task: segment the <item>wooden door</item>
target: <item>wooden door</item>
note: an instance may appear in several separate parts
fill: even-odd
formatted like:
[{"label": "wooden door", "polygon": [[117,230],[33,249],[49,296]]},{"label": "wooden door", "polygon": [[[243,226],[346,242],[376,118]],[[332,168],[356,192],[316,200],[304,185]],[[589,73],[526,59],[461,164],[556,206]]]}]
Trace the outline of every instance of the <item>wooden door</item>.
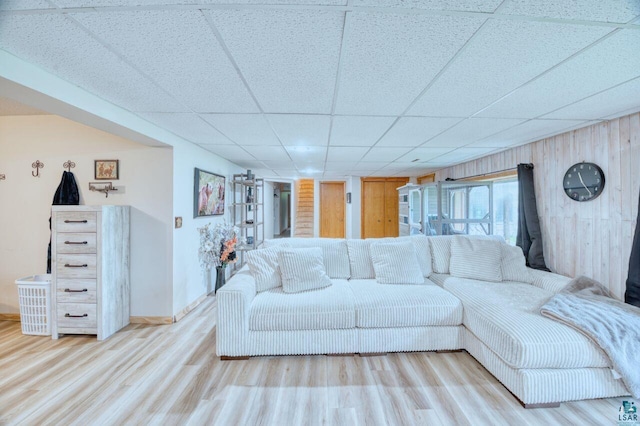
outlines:
[{"label": "wooden door", "polygon": [[361,237],[363,238],[397,237],[399,234],[399,199],[397,188],[407,183],[409,178],[362,178],[361,219]]},{"label": "wooden door", "polygon": [[339,238],[345,238],[346,233],[345,228],[345,213],[346,209],[345,200],[345,182],[320,182],[320,237]]},{"label": "wooden door", "polygon": [[397,181],[385,181],[385,215],[384,222],[385,236],[390,237],[395,237],[399,236],[399,196],[397,188],[404,184]]},{"label": "wooden door", "polygon": [[370,238],[385,237],[385,232],[384,218],[385,216],[385,184],[384,180],[362,180],[362,238]]}]

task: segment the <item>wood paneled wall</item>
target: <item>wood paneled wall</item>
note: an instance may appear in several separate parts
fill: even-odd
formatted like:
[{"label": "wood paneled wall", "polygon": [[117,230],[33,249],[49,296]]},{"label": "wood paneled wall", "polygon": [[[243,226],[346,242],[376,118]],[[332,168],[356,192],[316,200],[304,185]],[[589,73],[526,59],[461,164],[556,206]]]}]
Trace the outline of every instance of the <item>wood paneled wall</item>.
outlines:
[{"label": "wood paneled wall", "polygon": [[[513,167],[519,163],[532,162],[535,166],[534,173],[536,196],[543,235],[545,259],[550,269],[561,274],[571,276],[586,275],[599,281],[609,288],[616,297],[623,299],[629,259],[638,210],[638,202],[640,187],[640,112],[616,119],[558,135],[439,171],[435,174],[438,181],[448,178],[459,178],[484,173],[489,173]],[[605,187],[601,196],[593,201],[579,203],[569,199],[563,191],[562,180],[565,172],[571,165],[582,161],[593,162],[599,165],[605,173]]]}]

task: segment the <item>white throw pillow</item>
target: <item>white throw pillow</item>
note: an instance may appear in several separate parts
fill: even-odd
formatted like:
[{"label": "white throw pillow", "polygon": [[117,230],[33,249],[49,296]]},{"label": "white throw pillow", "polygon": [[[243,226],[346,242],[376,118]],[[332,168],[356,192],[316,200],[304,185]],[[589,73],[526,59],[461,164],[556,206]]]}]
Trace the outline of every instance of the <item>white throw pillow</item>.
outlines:
[{"label": "white throw pillow", "polygon": [[475,279],[485,281],[499,282],[502,281],[502,244],[499,240],[472,238],[461,236],[455,236],[451,243],[450,274],[455,277]]},{"label": "white throw pillow", "polygon": [[260,292],[275,288],[282,286],[281,276],[278,259],[278,253],[287,247],[281,246],[248,251],[246,254],[246,261],[249,267],[249,271],[255,280],[256,284],[256,291]]},{"label": "white throw pillow", "polygon": [[508,244],[502,244],[502,275],[503,281],[512,281],[528,283],[533,283],[533,277],[526,266],[526,261],[522,249],[517,246],[512,246]]},{"label": "white throw pillow", "polygon": [[283,244],[287,244],[292,248],[309,248],[318,247],[323,250],[323,259],[328,276],[335,279],[349,279],[351,275],[350,270],[349,257],[346,240],[344,239],[322,238],[295,238],[265,240],[265,247],[275,247]]},{"label": "white throw pillow", "polygon": [[278,252],[278,260],[280,267],[283,291],[286,293],[295,293],[327,287],[332,285],[331,281],[326,272],[323,260],[323,253],[321,248],[302,248],[298,249],[285,249]]},{"label": "white throw pillow", "polygon": [[376,281],[380,284],[424,284],[425,280],[416,255],[416,250],[412,242],[408,241],[406,242],[382,243],[373,243],[370,247],[371,258],[375,274]]}]

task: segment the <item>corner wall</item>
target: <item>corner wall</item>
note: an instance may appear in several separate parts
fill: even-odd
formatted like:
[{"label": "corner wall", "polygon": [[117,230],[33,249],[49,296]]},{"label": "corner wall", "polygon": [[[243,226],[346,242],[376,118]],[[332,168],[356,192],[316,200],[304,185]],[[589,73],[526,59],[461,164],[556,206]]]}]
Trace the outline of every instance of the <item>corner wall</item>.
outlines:
[{"label": "corner wall", "polygon": [[[0,117],[0,173],[6,175],[6,180],[0,181],[0,313],[19,313],[16,278],[46,272],[47,246],[50,238],[49,221],[52,199],[61,179],[64,161],[70,160],[76,163],[76,168],[72,169],[80,190],[82,205],[131,205],[131,316],[169,316],[172,311],[172,217],[172,148],[152,148],[54,115]],[[94,180],[94,163],[95,159],[120,159],[120,179],[112,182],[119,190],[105,198],[104,194],[88,191],[88,183]],[[40,178],[33,177],[31,164],[37,160],[44,163]]]},{"label": "corner wall", "polygon": [[[173,230],[173,299],[172,314],[175,315],[215,289],[215,270],[210,273],[205,273],[200,267],[198,257],[198,250],[200,242],[198,229],[208,223],[216,224],[225,221],[231,224],[230,205],[233,201],[231,180],[234,173],[242,173],[244,169],[212,153],[192,144],[186,143],[174,145],[173,166],[173,216],[180,216],[183,220],[183,228]],[[225,207],[225,214],[221,216],[213,216],[197,218],[193,218],[194,190],[194,168],[198,168],[214,173],[226,176]]]},{"label": "corner wall", "polygon": [[[640,112],[552,137],[436,172],[436,181],[499,171],[513,167],[520,163],[533,163],[536,196],[543,235],[544,252],[547,265],[554,271],[571,277],[582,275],[592,277],[607,286],[617,298],[622,299],[624,294],[631,248],[638,210],[638,201],[640,186]],[[563,191],[562,179],[569,166],[582,161],[597,163],[605,173],[605,189],[597,199],[587,202],[577,202],[568,198]]]}]

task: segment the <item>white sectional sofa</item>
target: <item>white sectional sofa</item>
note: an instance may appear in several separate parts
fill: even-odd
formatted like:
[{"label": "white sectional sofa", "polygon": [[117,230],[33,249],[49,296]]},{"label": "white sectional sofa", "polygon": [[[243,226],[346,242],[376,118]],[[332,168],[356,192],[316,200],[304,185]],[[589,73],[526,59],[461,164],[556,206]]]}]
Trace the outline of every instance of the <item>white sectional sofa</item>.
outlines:
[{"label": "white sectional sofa", "polygon": [[[267,248],[285,244],[291,248],[320,247],[331,285],[317,290],[287,294],[282,286],[259,292],[254,277],[248,267],[243,268],[218,291],[217,354],[224,358],[272,355],[378,353],[414,351],[466,350],[510,390],[526,407],[555,406],[564,401],[629,395],[622,382],[614,378],[608,359],[600,349],[581,333],[540,315],[539,308],[571,280],[559,275],[525,268],[523,256],[521,267],[510,268],[505,256],[495,273],[511,280],[477,280],[463,277],[480,269],[492,272],[482,264],[484,252],[479,251],[462,264],[459,250],[452,255],[452,243],[459,247],[453,236],[429,237],[420,235],[390,239],[347,240],[310,238],[267,241]],[[398,259],[399,263],[417,260],[425,280],[418,285],[382,284],[377,282],[371,258],[371,245],[378,243],[412,241],[417,257],[412,259]],[[493,242],[503,247],[506,257],[506,243]]]}]

